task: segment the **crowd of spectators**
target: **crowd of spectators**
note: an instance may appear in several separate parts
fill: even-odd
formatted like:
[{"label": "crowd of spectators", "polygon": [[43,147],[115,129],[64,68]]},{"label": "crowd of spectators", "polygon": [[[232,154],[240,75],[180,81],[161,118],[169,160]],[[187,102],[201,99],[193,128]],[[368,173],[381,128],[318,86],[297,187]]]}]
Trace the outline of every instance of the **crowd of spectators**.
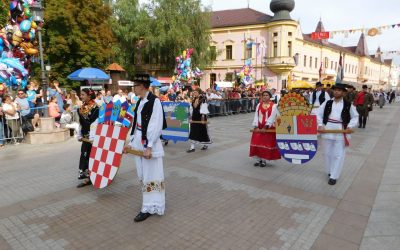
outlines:
[{"label": "crowd of spectators", "polygon": [[[5,85],[0,83],[0,148],[4,147],[4,143],[17,144],[22,141],[26,133],[40,130],[39,118],[44,115],[45,110],[50,117],[55,119],[57,128],[58,127],[71,129],[71,135],[76,134],[79,128],[79,119],[76,111],[81,107],[82,103],[76,91],[72,90],[68,92],[60,88],[60,83],[57,81],[53,81],[48,88],[47,94],[48,106],[44,108],[43,91],[40,85],[35,81],[31,81],[25,90],[11,91]],[[242,113],[247,113],[254,112],[259,100],[260,93],[267,89],[264,87],[242,89],[241,88],[207,89],[203,94],[207,100],[210,117],[234,115]],[[136,103],[138,99],[135,95],[133,89],[123,89],[118,89],[117,93],[113,93],[109,90],[96,91],[95,103],[100,106],[111,101],[115,102],[119,100],[122,102]],[[164,102],[191,102],[191,98],[192,86],[180,89],[175,89],[170,88],[166,91],[161,92],[159,88],[149,89]],[[398,99],[398,95],[393,91],[386,93],[383,90],[379,91],[372,91],[376,105],[382,106],[387,102],[391,103]],[[274,89],[270,89],[272,96],[272,101],[278,104],[280,97],[289,92],[284,89],[279,93]],[[306,101],[310,99],[313,90],[310,89],[306,90],[293,90],[305,96]],[[330,92],[329,87],[325,91]]]}]

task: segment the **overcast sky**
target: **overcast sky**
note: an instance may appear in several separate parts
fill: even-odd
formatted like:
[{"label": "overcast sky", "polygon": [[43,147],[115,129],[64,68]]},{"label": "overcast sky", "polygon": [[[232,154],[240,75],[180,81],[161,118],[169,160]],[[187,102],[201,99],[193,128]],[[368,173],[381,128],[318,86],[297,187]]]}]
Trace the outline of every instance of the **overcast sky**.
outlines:
[{"label": "overcast sky", "polygon": [[[396,24],[400,22],[400,0],[296,0],[296,6],[292,14],[292,18],[300,21],[301,26],[303,33],[309,33],[314,31],[319,20],[321,18],[327,31],[336,30],[363,28],[371,28],[376,26]],[[400,50],[400,27],[393,30],[384,30],[382,34],[374,37],[367,37],[367,41],[369,50],[376,50],[379,45],[383,51]],[[203,5],[211,6],[213,10],[219,10],[241,8],[246,8],[249,0],[202,0]],[[250,0],[250,8],[272,15],[272,13],[269,8],[270,0]],[[343,36],[338,36],[332,41],[340,45],[347,46],[355,46],[361,34],[357,33],[346,38]]]}]

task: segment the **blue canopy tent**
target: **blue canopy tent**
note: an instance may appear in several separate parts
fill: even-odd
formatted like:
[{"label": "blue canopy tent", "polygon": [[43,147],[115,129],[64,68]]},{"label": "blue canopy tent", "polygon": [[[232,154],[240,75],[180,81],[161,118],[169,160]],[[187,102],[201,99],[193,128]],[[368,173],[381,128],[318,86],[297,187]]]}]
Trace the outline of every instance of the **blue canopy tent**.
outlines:
[{"label": "blue canopy tent", "polygon": [[106,81],[110,79],[110,76],[108,75],[103,71],[99,69],[95,68],[84,68],[77,70],[69,75],[68,74],[68,79],[75,81],[93,80]]},{"label": "blue canopy tent", "polygon": [[151,85],[153,87],[161,87],[161,84],[156,78],[150,77]]}]

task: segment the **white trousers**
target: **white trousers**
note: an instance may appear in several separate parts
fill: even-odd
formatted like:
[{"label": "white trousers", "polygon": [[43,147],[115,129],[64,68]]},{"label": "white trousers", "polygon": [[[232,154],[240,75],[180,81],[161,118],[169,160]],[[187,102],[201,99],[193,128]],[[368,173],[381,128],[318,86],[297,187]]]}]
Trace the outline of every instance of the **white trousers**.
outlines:
[{"label": "white trousers", "polygon": [[75,135],[78,135],[79,133],[79,127],[80,127],[78,123],[74,122],[73,123],[67,124],[66,123],[65,128],[74,129],[75,131]]},{"label": "white trousers", "polygon": [[144,213],[163,215],[165,210],[165,187],[163,165],[163,158],[159,157],[150,159],[149,160],[142,157],[135,156],[135,159],[138,177],[141,183],[141,189],[143,197],[141,212]]},{"label": "white trousers", "polygon": [[344,162],[346,150],[344,140],[338,140],[322,139],[322,143],[324,151],[324,153],[325,165],[327,174],[330,174],[330,178],[336,180],[340,177]]}]

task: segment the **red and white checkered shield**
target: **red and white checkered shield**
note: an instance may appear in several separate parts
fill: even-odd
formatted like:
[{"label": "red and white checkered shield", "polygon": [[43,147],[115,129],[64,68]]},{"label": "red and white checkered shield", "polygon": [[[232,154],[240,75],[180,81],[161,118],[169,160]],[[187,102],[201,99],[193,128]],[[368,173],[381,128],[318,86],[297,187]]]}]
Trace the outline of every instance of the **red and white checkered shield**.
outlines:
[{"label": "red and white checkered shield", "polygon": [[98,124],[94,138],[91,151],[89,162],[90,179],[94,187],[99,188],[104,188],[111,184],[112,181],[117,173],[120,165],[125,142],[129,128],[125,127],[103,124]]}]

